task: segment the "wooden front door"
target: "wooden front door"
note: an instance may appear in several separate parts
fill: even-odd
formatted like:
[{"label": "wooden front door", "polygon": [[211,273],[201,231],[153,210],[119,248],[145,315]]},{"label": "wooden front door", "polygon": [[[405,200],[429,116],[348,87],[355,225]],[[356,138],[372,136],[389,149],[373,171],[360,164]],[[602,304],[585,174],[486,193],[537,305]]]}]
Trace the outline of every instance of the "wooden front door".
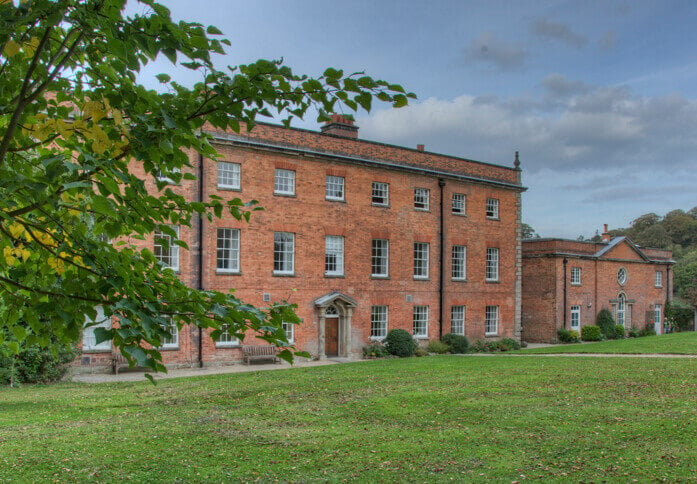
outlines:
[{"label": "wooden front door", "polygon": [[338,356],[339,323],[339,317],[329,318],[329,317],[325,319],[325,352],[326,356]]}]

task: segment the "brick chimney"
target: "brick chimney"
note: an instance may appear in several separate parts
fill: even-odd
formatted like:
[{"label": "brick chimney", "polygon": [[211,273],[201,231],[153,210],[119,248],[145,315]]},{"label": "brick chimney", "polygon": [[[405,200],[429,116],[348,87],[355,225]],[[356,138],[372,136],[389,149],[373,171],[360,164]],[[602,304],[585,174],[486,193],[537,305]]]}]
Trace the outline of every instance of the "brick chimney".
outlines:
[{"label": "brick chimney", "polygon": [[610,234],[608,232],[608,224],[604,224],[604,231],[602,234],[602,239],[600,239],[604,242],[610,242],[611,238]]},{"label": "brick chimney", "polygon": [[321,127],[322,134],[332,135],[346,138],[357,139],[358,137],[358,127],[354,125],[354,121],[346,117],[339,114],[331,114],[331,120]]},{"label": "brick chimney", "polygon": [[425,145],[423,144],[417,144],[416,149],[419,151],[423,151],[421,152],[425,151]]}]

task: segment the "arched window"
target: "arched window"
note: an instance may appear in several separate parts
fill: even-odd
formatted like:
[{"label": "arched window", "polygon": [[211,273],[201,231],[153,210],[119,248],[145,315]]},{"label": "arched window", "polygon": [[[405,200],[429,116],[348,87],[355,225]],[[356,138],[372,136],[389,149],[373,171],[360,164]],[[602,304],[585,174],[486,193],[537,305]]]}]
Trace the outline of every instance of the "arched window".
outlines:
[{"label": "arched window", "polygon": [[337,308],[335,306],[331,305],[332,306],[328,306],[325,310],[325,316],[328,317],[338,317],[339,315]]}]

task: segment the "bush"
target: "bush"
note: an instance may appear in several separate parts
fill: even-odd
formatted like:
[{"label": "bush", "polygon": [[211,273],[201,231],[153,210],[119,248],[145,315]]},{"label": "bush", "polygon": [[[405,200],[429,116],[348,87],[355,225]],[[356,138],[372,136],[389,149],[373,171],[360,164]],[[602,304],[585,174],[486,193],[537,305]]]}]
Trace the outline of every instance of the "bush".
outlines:
[{"label": "bush", "polygon": [[489,353],[503,351],[517,350],[521,348],[521,345],[518,341],[511,338],[504,338],[498,341],[476,340],[470,348],[472,352],[484,352]]},{"label": "bush", "polygon": [[450,349],[449,345],[441,341],[437,340],[433,340],[428,343],[427,350],[430,353],[442,354],[449,353]]},{"label": "bush", "polygon": [[468,349],[469,345],[468,339],[464,336],[451,333],[443,335],[441,341],[447,345],[451,353],[459,354],[466,353]]},{"label": "bush", "polygon": [[558,340],[563,343],[579,343],[580,341],[579,333],[575,330],[568,330],[564,328],[560,328],[557,333],[558,335]]},{"label": "bush", "polygon": [[521,347],[520,343],[516,340],[511,338],[503,338],[496,343],[498,343],[498,347],[500,351],[504,351],[519,350]]},{"label": "bush", "polygon": [[367,346],[363,347],[363,358],[382,358],[390,355],[389,353],[383,345],[379,343],[374,343]]},{"label": "bush", "polygon": [[639,332],[638,336],[642,337],[649,336],[655,336],[656,332],[653,324],[649,323]]},{"label": "bush", "polygon": [[613,339],[624,339],[625,337],[625,327],[621,325],[615,325],[614,328],[614,332],[612,340]]},{"label": "bush", "polygon": [[615,322],[610,311],[607,309],[603,309],[598,312],[596,319],[596,324],[600,329],[602,333],[606,338],[613,339],[615,338]]},{"label": "bush", "polygon": [[628,337],[633,338],[635,338],[641,336],[641,332],[637,327],[633,326],[632,326],[629,331],[628,333]]},{"label": "bush", "polygon": [[419,357],[427,356],[430,354],[426,350],[422,348],[417,345],[417,346],[414,352],[414,356]]},{"label": "bush", "polygon": [[407,331],[402,329],[391,329],[388,333],[384,341],[385,348],[389,354],[400,357],[406,357],[413,356],[416,349],[417,345],[411,334]]},{"label": "bush", "polygon": [[49,383],[59,381],[67,372],[70,364],[77,355],[77,351],[71,345],[52,342],[53,346],[45,347],[34,345],[21,349],[18,355],[0,357],[0,384],[9,384],[13,385],[25,383]]},{"label": "bush", "polygon": [[693,326],[694,309],[693,308],[675,301],[672,301],[666,306],[665,315],[666,320],[668,320],[671,331],[676,331],[678,332],[690,330]]},{"label": "bush", "polygon": [[582,327],[581,335],[582,341],[601,341],[606,338],[602,332],[600,327],[596,325],[587,325]]}]

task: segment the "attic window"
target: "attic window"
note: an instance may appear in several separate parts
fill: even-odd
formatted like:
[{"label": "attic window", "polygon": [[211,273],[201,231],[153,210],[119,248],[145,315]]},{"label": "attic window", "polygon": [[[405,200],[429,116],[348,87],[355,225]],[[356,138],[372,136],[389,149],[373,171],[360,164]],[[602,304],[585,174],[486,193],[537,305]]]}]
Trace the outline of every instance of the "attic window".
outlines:
[{"label": "attic window", "polygon": [[626,284],[628,276],[627,273],[626,269],[622,267],[618,270],[617,277],[618,282],[622,287]]}]

